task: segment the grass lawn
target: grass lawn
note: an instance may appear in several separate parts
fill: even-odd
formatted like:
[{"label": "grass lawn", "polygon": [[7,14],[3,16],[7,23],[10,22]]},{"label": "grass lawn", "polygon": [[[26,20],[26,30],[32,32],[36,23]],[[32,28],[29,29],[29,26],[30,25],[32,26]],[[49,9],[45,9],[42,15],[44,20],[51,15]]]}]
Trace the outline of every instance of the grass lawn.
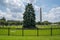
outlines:
[{"label": "grass lawn", "polygon": [[[18,35],[22,35],[22,30],[11,29],[10,32],[10,36],[6,35],[8,34],[8,29],[0,29],[0,40],[60,40],[60,29],[53,29],[52,32],[53,37],[52,35],[51,37],[51,30],[50,29],[46,30],[38,30],[38,35],[43,35],[41,36],[25,36],[28,35],[37,35],[37,30],[24,30],[24,36],[18,36]],[[38,28],[52,28],[50,27],[55,28],[60,28],[60,26],[58,25],[51,25],[53,26],[49,25],[37,25]],[[17,26],[19,27],[15,26],[9,26],[11,28],[22,28],[22,26]],[[7,28],[8,26],[3,26]],[[49,36],[44,36],[44,35],[48,35]],[[13,36],[13,35],[17,35],[17,36]]]},{"label": "grass lawn", "polygon": [[6,29],[0,29],[0,35],[7,35],[8,34],[8,30]]},{"label": "grass lawn", "polygon": [[10,35],[14,35],[13,36],[15,35],[18,36],[16,35],[20,36],[21,35],[22,37],[22,30],[12,30],[14,29],[10,30]]},{"label": "grass lawn", "polygon": [[24,35],[27,35],[25,36],[30,35],[30,36],[33,35],[33,36],[37,35],[37,30],[24,30]]},{"label": "grass lawn", "polygon": [[[47,30],[38,30],[38,35],[46,35],[50,36],[51,34],[51,30],[49,29]],[[24,30],[24,36],[27,35],[37,35],[37,30]],[[12,35],[22,35],[22,30],[11,29],[9,34]],[[0,35],[8,35],[8,30],[6,29],[0,29]],[[53,29],[52,31],[52,35],[60,35],[60,29]]]},{"label": "grass lawn", "polygon": [[60,36],[37,36],[39,37],[35,36],[0,36],[0,40],[60,40]]}]

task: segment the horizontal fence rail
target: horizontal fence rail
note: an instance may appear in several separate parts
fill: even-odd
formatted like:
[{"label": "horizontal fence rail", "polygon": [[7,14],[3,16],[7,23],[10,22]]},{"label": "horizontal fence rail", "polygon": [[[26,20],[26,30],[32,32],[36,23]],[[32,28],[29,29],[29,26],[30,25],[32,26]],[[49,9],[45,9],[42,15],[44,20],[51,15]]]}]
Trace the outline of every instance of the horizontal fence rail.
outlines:
[{"label": "horizontal fence rail", "polygon": [[40,28],[34,29],[30,29],[18,28],[0,28],[0,35],[4,35],[11,36],[51,36],[56,35],[60,35],[60,28]]}]

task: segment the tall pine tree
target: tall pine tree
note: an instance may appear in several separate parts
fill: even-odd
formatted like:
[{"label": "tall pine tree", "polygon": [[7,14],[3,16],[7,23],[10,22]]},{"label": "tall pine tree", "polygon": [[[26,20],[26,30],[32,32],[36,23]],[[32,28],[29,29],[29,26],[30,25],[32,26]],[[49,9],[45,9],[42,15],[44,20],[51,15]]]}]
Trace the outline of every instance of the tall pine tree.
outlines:
[{"label": "tall pine tree", "polygon": [[24,19],[23,22],[23,28],[30,28],[28,29],[36,28],[35,23],[36,25],[35,20],[35,12],[33,7],[32,4],[27,3],[29,4],[27,5],[26,6],[25,11],[23,15],[24,15],[23,18]]}]

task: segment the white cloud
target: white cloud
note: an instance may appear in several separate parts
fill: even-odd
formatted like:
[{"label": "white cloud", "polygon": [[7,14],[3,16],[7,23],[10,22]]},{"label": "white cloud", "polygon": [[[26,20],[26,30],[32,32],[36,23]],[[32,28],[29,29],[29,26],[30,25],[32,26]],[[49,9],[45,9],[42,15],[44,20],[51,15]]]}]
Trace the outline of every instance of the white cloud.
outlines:
[{"label": "white cloud", "polygon": [[37,21],[41,20],[39,19],[40,13],[40,7],[36,5],[33,5],[35,12],[36,17],[36,21]]},{"label": "white cloud", "polygon": [[36,0],[23,0],[23,2],[29,3],[33,3],[32,4],[36,3]]},{"label": "white cloud", "polygon": [[40,11],[40,7],[36,5],[34,5],[34,9],[39,12]]},{"label": "white cloud", "polygon": [[2,18],[3,17],[2,12],[0,9],[0,18]]},{"label": "white cloud", "polygon": [[[10,12],[9,13],[7,12],[2,12],[0,9],[0,18],[5,17],[7,21],[8,20],[17,20],[22,21],[23,19],[23,14],[21,13],[16,13],[18,14]],[[15,16],[16,16],[16,17],[15,18]]]},{"label": "white cloud", "polygon": [[[17,20],[22,21],[23,19],[23,14],[25,6],[24,5],[22,0],[4,0],[5,6],[6,4],[6,9],[3,9],[7,11],[3,12],[3,10],[0,10],[0,18],[5,17],[7,21],[8,20]],[[22,12],[19,11],[22,10]],[[17,12],[17,10],[18,10],[18,11]],[[14,11],[14,12],[13,13],[13,11]]]},{"label": "white cloud", "polygon": [[[36,13],[36,20],[39,21],[40,16],[39,18],[40,12],[40,7],[34,4],[34,2],[35,4],[37,0],[4,0],[5,5],[4,3],[5,7],[6,5],[6,9],[3,9],[7,11],[3,12],[3,10],[0,10],[0,18],[4,17],[8,20],[18,20],[22,21],[23,19],[23,14],[25,7],[25,3],[33,3],[34,8]],[[60,21],[60,7],[55,7],[57,8],[53,8],[48,12],[43,12],[42,16],[43,14],[43,21],[46,20],[50,21],[51,22],[55,22]],[[44,10],[45,5],[44,8],[43,6],[42,6]]]},{"label": "white cloud", "polygon": [[[23,20],[23,15],[24,9],[25,7],[24,2],[27,3],[35,3],[37,1],[35,0],[7,0],[3,1],[5,2],[7,6],[6,10],[7,10],[4,15],[5,16],[7,20],[12,20],[10,19],[15,20]],[[18,12],[19,10],[22,10],[22,12]],[[34,7],[37,9],[39,7]],[[15,12],[12,12],[13,11]],[[17,10],[18,10],[18,11],[17,11]]]},{"label": "white cloud", "polygon": [[21,6],[24,7],[23,1],[21,0],[5,0],[5,2],[7,5],[8,6],[13,6],[15,8],[20,8]]},{"label": "white cloud", "polygon": [[43,21],[46,20],[50,21],[51,22],[56,22],[60,21],[60,7],[55,7],[57,8],[53,8],[47,13],[43,13]]}]

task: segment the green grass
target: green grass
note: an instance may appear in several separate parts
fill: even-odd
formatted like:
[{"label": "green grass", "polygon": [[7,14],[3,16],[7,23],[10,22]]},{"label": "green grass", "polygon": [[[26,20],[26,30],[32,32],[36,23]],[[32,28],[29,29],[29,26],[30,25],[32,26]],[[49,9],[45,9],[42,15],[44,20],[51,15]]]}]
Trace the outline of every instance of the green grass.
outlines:
[{"label": "green grass", "polygon": [[19,26],[13,25],[11,26],[0,26],[2,28],[22,28],[22,25],[17,25]]},{"label": "green grass", "polygon": [[0,40],[60,40],[60,36],[37,36],[39,37],[35,36],[0,36]]},{"label": "green grass", "polygon": [[13,30],[14,29],[10,30],[10,35],[14,35],[12,36],[16,35],[20,36],[21,35],[22,37],[22,30],[15,30],[17,29]]},{"label": "green grass", "polygon": [[0,35],[7,35],[8,34],[8,30],[6,29],[0,29]]},{"label": "green grass", "polygon": [[[38,30],[38,35],[49,35],[50,37],[51,33],[51,30],[50,29],[48,30]],[[10,35],[22,35],[22,30],[10,29]],[[37,30],[24,30],[24,35],[37,35]],[[6,29],[0,29],[0,35],[8,35],[8,30]],[[60,33],[60,29],[53,29],[52,31],[52,35],[59,35]]]},{"label": "green grass", "polygon": [[[36,25],[37,28],[52,28],[50,27],[55,28],[60,28],[60,25]],[[22,25],[17,25],[19,26],[13,25],[11,26],[0,26],[0,27],[5,28],[22,28]]]},{"label": "green grass", "polygon": [[55,29],[51,32],[53,32],[53,35],[59,35],[60,33],[60,29]]},{"label": "green grass", "polygon": [[[60,40],[60,34],[59,36],[60,32],[60,29],[53,29],[52,32],[53,37],[52,35],[51,37],[51,30],[50,29],[46,30],[40,30],[39,29],[38,34],[42,36],[25,36],[26,35],[37,35],[37,30],[29,30],[31,29],[27,30],[24,30],[24,36],[20,36],[19,37],[18,35],[22,35],[22,30],[16,30],[17,27],[18,28],[22,28],[22,25],[18,25],[20,26],[4,26],[4,28],[9,28],[7,27],[11,28],[15,28],[15,29],[11,29],[10,32],[10,36],[7,35],[8,34],[8,29],[0,29],[0,40]],[[58,25],[37,25],[38,28],[52,28],[50,27],[55,28],[60,28],[60,26]],[[44,35],[48,35],[49,36],[44,36]],[[17,35],[17,36],[12,36],[14,35]],[[6,35],[5,35],[5,34],[6,34]]]},{"label": "green grass", "polygon": [[51,33],[51,30],[39,30],[39,35],[49,35],[50,37]]},{"label": "green grass", "polygon": [[39,28],[52,28],[50,27],[55,28],[60,28],[60,25],[35,25]]},{"label": "green grass", "polygon": [[[38,35],[51,35],[51,29],[46,30],[48,29],[44,30],[38,30]],[[10,35],[22,35],[22,30],[10,29]],[[24,30],[24,35],[37,35],[37,30]],[[58,25],[37,25],[38,28],[52,28],[50,27],[55,28],[59,28],[60,26]],[[8,35],[8,29],[0,29],[0,35]],[[53,35],[59,35],[60,33],[60,29],[53,29],[52,32]],[[14,28],[22,28],[22,25],[16,26],[12,25],[14,26],[3,26],[7,28],[7,27]]]},{"label": "green grass", "polygon": [[37,35],[37,30],[24,30],[24,35]]}]

